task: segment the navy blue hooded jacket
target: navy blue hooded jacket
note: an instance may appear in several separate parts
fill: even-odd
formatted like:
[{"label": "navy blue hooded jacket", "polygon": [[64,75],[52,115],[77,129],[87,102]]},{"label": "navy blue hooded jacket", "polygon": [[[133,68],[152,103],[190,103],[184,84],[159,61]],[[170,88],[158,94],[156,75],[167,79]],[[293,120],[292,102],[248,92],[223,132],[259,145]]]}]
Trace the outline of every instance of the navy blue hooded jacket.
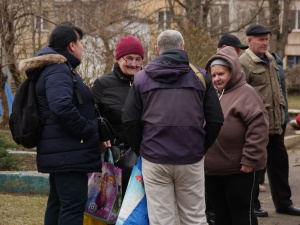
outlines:
[{"label": "navy blue hooded jacket", "polygon": [[278,73],[283,96],[285,100],[286,106],[284,109],[285,114],[285,118],[284,122],[285,126],[290,120],[288,110],[288,103],[286,95],[285,80],[285,78],[283,68],[283,62],[281,58],[275,53],[272,53],[276,61],[278,69],[279,69]]},{"label": "navy blue hooded jacket", "polygon": [[[191,164],[200,161],[208,148],[212,145],[219,132],[224,120],[220,104],[213,86],[209,77],[204,74],[206,83],[206,90],[201,82],[190,67],[187,52],[180,50],[168,50],[147,65],[145,69],[134,75],[134,83],[131,88],[125,103],[122,120],[126,128],[129,142],[135,152],[153,163],[168,164]],[[206,72],[201,70],[202,73]]]},{"label": "navy blue hooded jacket", "polygon": [[46,47],[37,52],[33,58],[27,59],[20,62],[20,71],[26,71],[27,77],[36,81],[36,89],[39,106],[42,116],[44,116],[51,112],[50,116],[46,121],[41,135],[41,139],[37,147],[37,164],[39,172],[50,173],[77,172],[96,172],[101,171],[101,157],[97,115],[92,99],[91,93],[81,77],[77,73],[76,78],[78,82],[78,89],[84,104],[80,104],[74,91],[72,73],[69,66],[65,63],[67,60],[74,69],[81,63],[75,56],[65,51],[59,53],[55,51],[50,47]]}]

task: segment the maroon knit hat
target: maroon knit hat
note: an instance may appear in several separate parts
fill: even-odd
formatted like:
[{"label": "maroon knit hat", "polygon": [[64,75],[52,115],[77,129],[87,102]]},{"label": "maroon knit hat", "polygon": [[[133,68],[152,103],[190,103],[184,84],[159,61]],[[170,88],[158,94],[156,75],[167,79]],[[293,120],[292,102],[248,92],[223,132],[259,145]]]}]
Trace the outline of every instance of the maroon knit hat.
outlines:
[{"label": "maroon knit hat", "polygon": [[140,55],[144,60],[144,49],[142,45],[139,40],[140,39],[130,36],[127,37],[122,37],[116,46],[116,50],[115,59],[117,60],[123,56],[129,54],[135,54]]}]

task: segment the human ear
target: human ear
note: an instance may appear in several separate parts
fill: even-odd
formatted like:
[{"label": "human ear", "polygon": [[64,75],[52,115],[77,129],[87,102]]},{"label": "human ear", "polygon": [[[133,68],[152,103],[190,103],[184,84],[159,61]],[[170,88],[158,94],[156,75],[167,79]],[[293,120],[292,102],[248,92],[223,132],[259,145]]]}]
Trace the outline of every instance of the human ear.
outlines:
[{"label": "human ear", "polygon": [[74,46],[74,42],[71,42],[69,43],[67,48],[69,52],[74,52],[75,48]]},{"label": "human ear", "polygon": [[157,56],[159,56],[158,48],[156,44],[155,48]]}]

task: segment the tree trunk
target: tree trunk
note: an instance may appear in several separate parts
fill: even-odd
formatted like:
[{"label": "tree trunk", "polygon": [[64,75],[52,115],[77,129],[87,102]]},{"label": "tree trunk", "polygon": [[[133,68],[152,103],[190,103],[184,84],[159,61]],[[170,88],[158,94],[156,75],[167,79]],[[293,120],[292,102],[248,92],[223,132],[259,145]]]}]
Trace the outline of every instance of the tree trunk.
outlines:
[{"label": "tree trunk", "polygon": [[106,50],[105,55],[105,67],[104,74],[106,74],[112,70],[113,62],[114,61],[113,57],[113,53],[111,49],[110,48],[108,40],[105,40],[103,37],[102,39]]},{"label": "tree trunk", "polygon": [[293,29],[292,25],[293,25],[292,21],[293,17],[290,10],[292,0],[283,0],[283,18],[282,23],[280,26],[279,15],[281,11],[280,7],[279,2],[278,0],[269,0],[270,16],[270,23],[269,28],[270,28],[272,32],[270,35],[270,52],[274,52],[282,58],[284,57],[284,53],[285,47],[287,43],[288,35],[292,30]]},{"label": "tree trunk", "polygon": [[206,32],[207,30],[207,24],[209,12],[212,4],[212,0],[206,0],[203,5],[203,14],[202,18],[203,22],[203,27]]}]

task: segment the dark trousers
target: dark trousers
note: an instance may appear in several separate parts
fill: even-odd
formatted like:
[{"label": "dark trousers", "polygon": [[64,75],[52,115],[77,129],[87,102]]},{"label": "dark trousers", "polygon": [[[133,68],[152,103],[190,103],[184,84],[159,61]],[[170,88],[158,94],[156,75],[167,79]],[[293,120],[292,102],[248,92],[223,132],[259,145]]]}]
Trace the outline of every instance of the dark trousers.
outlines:
[{"label": "dark trousers", "polygon": [[215,213],[215,225],[256,225],[258,224],[256,216],[254,214],[252,206],[255,176],[256,176],[256,171],[251,173],[247,173],[237,174],[222,176],[206,176],[206,191],[210,200]]},{"label": "dark trousers", "polygon": [[45,217],[44,225],[66,225],[70,224],[75,225],[83,225],[83,218],[85,209],[85,205],[87,200],[87,191],[88,177],[86,173],[60,173],[58,174],[50,174],[49,179],[50,187],[50,191],[46,210]]},{"label": "dark trousers", "polygon": [[[269,181],[273,202],[276,209],[282,209],[287,207],[293,204],[291,200],[291,191],[288,180],[289,174],[289,166],[288,155],[284,143],[284,137],[281,135],[269,135],[269,142],[267,146],[268,159],[267,160],[267,173]],[[258,186],[255,192],[254,208],[260,208],[260,203],[258,198],[259,194]]]},{"label": "dark trousers", "polygon": [[[266,167],[265,168],[260,175],[259,182],[259,184],[264,184],[265,179]],[[282,131],[283,129],[282,134],[282,138],[284,139],[286,128],[287,124],[283,124],[282,127]]]}]

